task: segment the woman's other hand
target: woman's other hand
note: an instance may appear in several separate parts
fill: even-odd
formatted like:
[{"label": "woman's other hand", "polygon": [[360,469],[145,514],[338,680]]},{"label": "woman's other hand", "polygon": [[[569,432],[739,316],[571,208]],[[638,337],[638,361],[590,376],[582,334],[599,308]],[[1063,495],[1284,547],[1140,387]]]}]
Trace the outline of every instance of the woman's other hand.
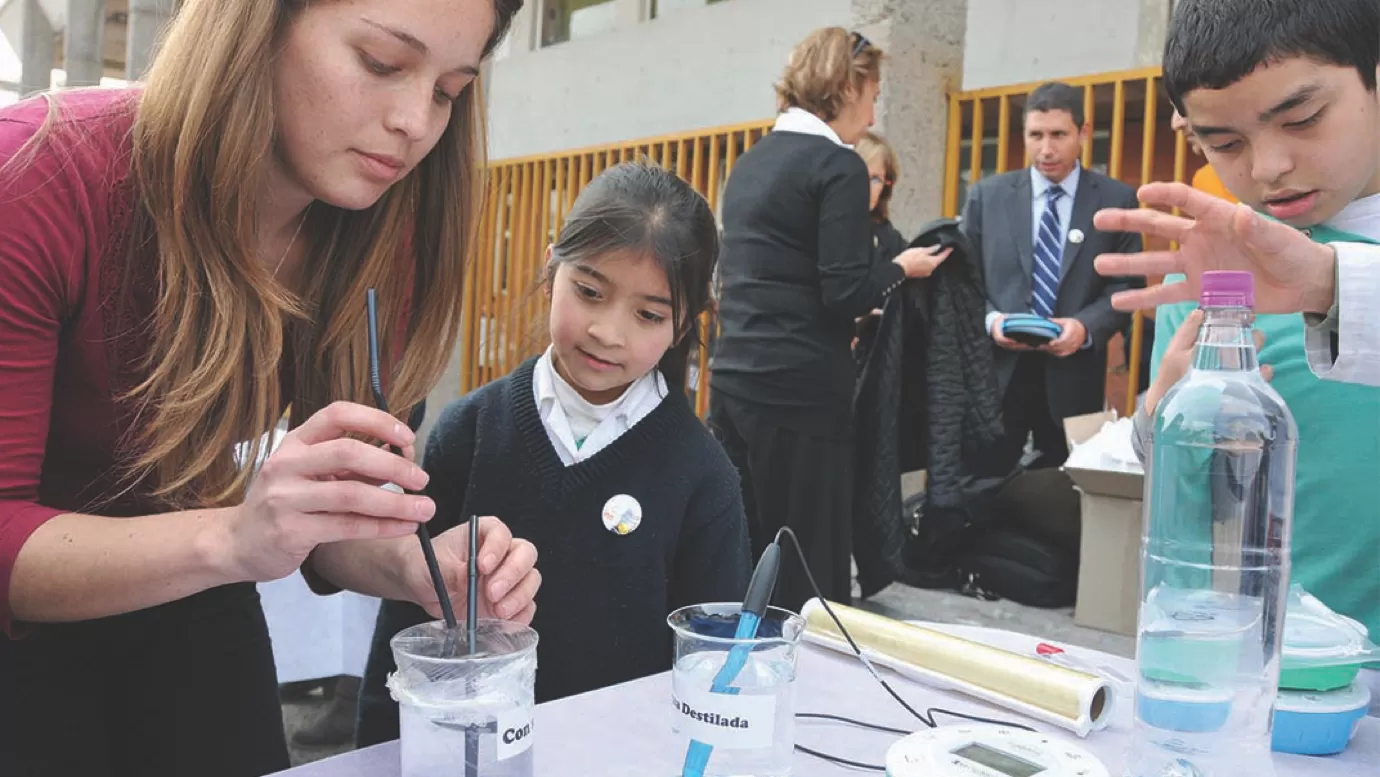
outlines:
[{"label": "woman's other hand", "polygon": [[907,278],[922,278],[929,277],[939,265],[945,261],[951,254],[953,248],[945,248],[941,250],[939,246],[909,248],[896,257],[892,261],[901,266]]}]

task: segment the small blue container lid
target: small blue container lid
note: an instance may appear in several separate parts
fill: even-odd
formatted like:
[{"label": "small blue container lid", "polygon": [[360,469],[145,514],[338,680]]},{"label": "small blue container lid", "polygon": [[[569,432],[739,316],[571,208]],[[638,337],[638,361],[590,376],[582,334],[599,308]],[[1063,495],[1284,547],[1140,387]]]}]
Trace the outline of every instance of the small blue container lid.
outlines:
[{"label": "small blue container lid", "polygon": [[1197,687],[1176,683],[1159,682],[1142,677],[1137,685],[1136,696],[1137,713],[1141,721],[1148,725],[1163,730],[1193,733],[1207,733],[1220,729],[1229,718],[1234,697],[1230,690],[1205,686]]},{"label": "small blue container lid", "polygon": [[1349,744],[1361,719],[1366,716],[1371,698],[1369,687],[1358,683],[1340,690],[1322,693],[1291,691],[1279,691],[1274,718],[1272,749],[1277,752],[1304,755],[1331,755],[1344,751]]}]

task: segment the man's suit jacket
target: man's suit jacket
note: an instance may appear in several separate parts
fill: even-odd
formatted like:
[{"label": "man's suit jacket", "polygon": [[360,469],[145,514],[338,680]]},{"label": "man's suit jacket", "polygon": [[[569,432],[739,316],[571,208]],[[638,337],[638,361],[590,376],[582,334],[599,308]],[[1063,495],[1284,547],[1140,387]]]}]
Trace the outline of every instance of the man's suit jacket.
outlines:
[{"label": "man's suit jacket", "polygon": [[[1064,358],[1047,355],[1046,386],[1052,417],[1059,419],[1100,410],[1104,407],[1106,347],[1110,337],[1125,327],[1129,317],[1112,309],[1111,294],[1133,286],[1132,279],[1107,278],[1096,273],[1093,260],[1102,253],[1132,253],[1142,251],[1140,234],[1099,232],[1093,228],[1093,215],[1107,207],[1138,208],[1135,192],[1130,186],[1083,168],[1080,175],[1067,234],[1082,231],[1082,242],[1065,241],[1054,317],[1075,318],[1084,324],[1093,344]],[[962,219],[963,228],[979,254],[987,292],[989,312],[1024,313],[1033,311],[1033,221],[1031,169],[1024,168],[980,181],[970,188]],[[1019,353],[993,345],[999,383],[1003,396],[1009,387]]]}]

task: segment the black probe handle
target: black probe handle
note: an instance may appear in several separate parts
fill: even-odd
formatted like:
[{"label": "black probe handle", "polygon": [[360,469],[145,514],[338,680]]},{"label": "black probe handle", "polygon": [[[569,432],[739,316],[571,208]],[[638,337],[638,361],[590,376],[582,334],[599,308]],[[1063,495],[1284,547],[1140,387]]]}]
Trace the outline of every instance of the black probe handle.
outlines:
[{"label": "black probe handle", "polygon": [[760,619],[764,617],[774,591],[779,571],[781,550],[779,543],[773,542],[764,551],[752,575],[743,603],[743,610],[755,614]]}]

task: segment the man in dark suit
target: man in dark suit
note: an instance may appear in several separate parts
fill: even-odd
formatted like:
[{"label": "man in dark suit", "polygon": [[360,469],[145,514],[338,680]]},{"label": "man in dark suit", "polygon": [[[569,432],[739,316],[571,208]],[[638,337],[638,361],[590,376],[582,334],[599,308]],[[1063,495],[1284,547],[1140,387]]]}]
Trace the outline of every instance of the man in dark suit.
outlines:
[{"label": "man in dark suit", "polygon": [[[1126,325],[1128,317],[1113,310],[1110,295],[1131,285],[1130,279],[1107,279],[1094,271],[1094,258],[1103,253],[1133,253],[1142,250],[1138,234],[1098,232],[1093,226],[1093,215],[1102,208],[1136,208],[1138,203],[1132,187],[1081,167],[1079,160],[1091,130],[1084,120],[1082,91],[1061,83],[1047,83],[1034,90],[1027,99],[1024,116],[1024,137],[1031,167],[980,181],[969,190],[962,223],[982,261],[988,298],[987,327],[992,336],[1007,438],[1000,455],[991,463],[998,472],[1008,471],[1020,460],[1029,436],[1041,455],[1033,467],[1052,467],[1062,464],[1068,455],[1062,420],[1104,408],[1106,351],[1109,339]],[[1061,336],[1035,349],[1004,337],[1001,327],[1006,314],[1034,312],[1059,324]]]}]

